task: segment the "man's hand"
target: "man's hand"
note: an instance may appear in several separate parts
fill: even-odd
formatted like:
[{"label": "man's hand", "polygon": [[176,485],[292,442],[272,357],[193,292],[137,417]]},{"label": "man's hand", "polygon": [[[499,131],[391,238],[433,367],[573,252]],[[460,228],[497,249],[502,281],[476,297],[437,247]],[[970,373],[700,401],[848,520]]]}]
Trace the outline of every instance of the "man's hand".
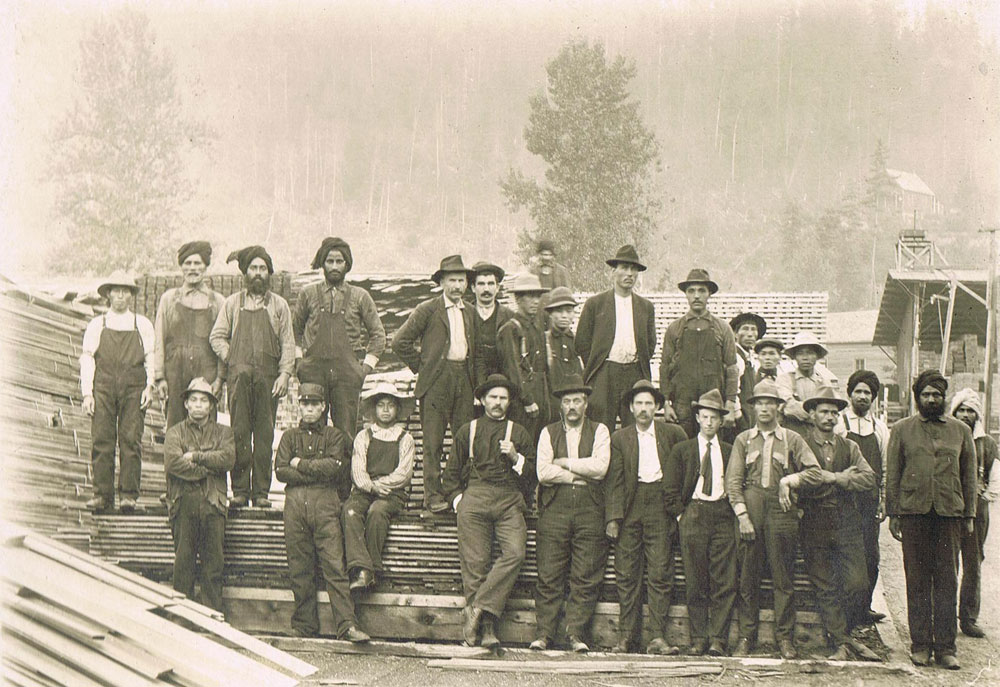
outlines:
[{"label": "man's hand", "polygon": [[539,412],[539,407],[537,403],[533,403],[524,408],[525,412],[528,416],[533,418],[537,416]]},{"label": "man's hand", "polygon": [[82,408],[87,415],[92,417],[95,412],[95,398],[91,395],[83,397]]},{"label": "man's hand", "polygon": [[974,518],[965,518],[963,521],[963,528],[965,533],[974,533]]},{"label": "man's hand", "polygon": [[194,453],[190,451],[184,453],[182,457],[189,462],[195,464],[199,464]]},{"label": "man's hand", "polygon": [[509,459],[516,462],[516,458],[517,452],[513,441],[501,439],[499,443],[501,453],[507,455]]},{"label": "man's hand", "polygon": [[157,393],[155,385],[149,384],[144,389],[141,395],[140,402],[140,407],[142,410],[146,410]]},{"label": "man's hand", "polygon": [[166,401],[168,397],[168,389],[169,391],[168,383],[166,379],[162,379],[156,382],[156,387],[159,398],[163,401]]},{"label": "man's hand", "polygon": [[362,378],[366,377],[373,372],[373,367],[367,363],[363,363],[361,367],[362,374]]},{"label": "man's hand", "polygon": [[457,514],[457,510],[458,506],[462,499],[464,494],[463,493],[459,493],[455,498],[453,501],[452,505],[454,510]]},{"label": "man's hand", "polygon": [[755,530],[748,514],[744,513],[738,516],[739,531],[741,539],[744,541],[753,541],[755,538]]},{"label": "man's hand", "polygon": [[296,469],[301,461],[300,457],[294,457],[289,461],[289,466]]},{"label": "man's hand", "polygon": [[837,478],[837,474],[831,471],[821,469],[820,472],[821,480],[823,484],[834,484]]},{"label": "man's hand", "polygon": [[877,511],[877,517],[879,523],[883,522],[887,516],[884,500],[880,499],[878,504]]},{"label": "man's hand", "polygon": [[791,498],[791,488],[787,476],[779,480],[778,490],[779,504],[784,512],[788,512],[792,505]]},{"label": "man's hand", "polygon": [[902,536],[900,520],[897,516],[893,516],[889,518],[889,528],[890,532],[894,539],[898,541],[902,542],[903,537]]},{"label": "man's hand", "polygon": [[272,396],[275,398],[280,398],[286,395],[287,392],[289,375],[286,373],[281,373],[276,379],[272,388]]},{"label": "man's hand", "polygon": [[373,482],[373,489],[376,494],[381,497],[387,496],[391,493],[392,489],[388,486],[382,483],[378,482]]},{"label": "man's hand", "polygon": [[607,522],[606,529],[606,537],[614,541],[618,540],[620,527],[619,521],[615,520]]},{"label": "man's hand", "polygon": [[669,404],[664,404],[664,417],[667,422],[676,423],[678,422],[678,418],[676,412],[673,407]]},{"label": "man's hand", "polygon": [[221,398],[221,394],[224,381],[221,376],[216,378],[216,380],[212,382],[211,387],[213,394],[217,400]]}]

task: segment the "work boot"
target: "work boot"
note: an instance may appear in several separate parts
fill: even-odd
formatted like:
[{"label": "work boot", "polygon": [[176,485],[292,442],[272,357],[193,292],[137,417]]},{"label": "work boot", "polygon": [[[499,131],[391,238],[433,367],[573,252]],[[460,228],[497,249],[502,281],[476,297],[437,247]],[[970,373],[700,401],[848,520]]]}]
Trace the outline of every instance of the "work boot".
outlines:
[{"label": "work boot", "polygon": [[308,631],[303,629],[293,627],[289,632],[289,636],[296,638],[308,638],[315,637],[317,633]]},{"label": "work boot", "polygon": [[370,636],[355,626],[351,626],[345,631],[341,637],[341,639],[354,643],[365,643],[371,640]]},{"label": "work boot", "polygon": [[647,644],[647,654],[658,655],[666,655],[668,656],[677,655],[681,652],[678,647],[669,644],[661,637],[656,637]]},{"label": "work boot", "polygon": [[936,658],[937,660],[937,664],[943,668],[950,670],[960,670],[961,667],[955,655],[951,654],[946,654],[944,655],[938,654]]},{"label": "work boot", "polygon": [[435,514],[439,514],[444,512],[448,510],[449,504],[443,500],[433,500],[428,505],[428,509],[431,513]]},{"label": "work boot", "polygon": [[707,638],[693,641],[686,653],[691,656],[700,656],[705,655],[709,647],[709,642]]},{"label": "work boot", "polygon": [[122,514],[129,515],[135,512],[136,508],[136,499],[130,497],[126,497],[121,499],[120,504],[120,510]]},{"label": "work boot", "polygon": [[359,571],[355,579],[349,583],[349,590],[363,590],[373,586],[374,584],[374,576],[372,572],[366,569],[362,568]]},{"label": "work boot", "polygon": [[931,658],[930,657],[930,651],[926,649],[919,649],[912,652],[910,656],[911,661],[914,665],[924,667],[930,665]]},{"label": "work boot", "polygon": [[960,628],[963,634],[973,638],[985,638],[985,633],[979,625],[974,621],[960,623]]},{"label": "work boot", "polygon": [[870,608],[867,613],[868,618],[871,623],[878,623],[886,618],[886,614],[878,612]]},{"label": "work boot", "polygon": [[272,508],[272,503],[269,499],[265,498],[256,499],[256,497],[253,502],[254,506],[258,508],[267,509]]},{"label": "work boot", "polygon": [[535,638],[529,645],[529,649],[536,651],[541,651],[548,650],[552,641],[547,637],[543,637]]},{"label": "work boot", "polygon": [[726,646],[722,641],[718,640],[713,640],[710,645],[707,652],[709,656],[717,657],[726,656]]},{"label": "work boot", "polygon": [[573,635],[568,636],[568,644],[571,651],[578,653],[586,653],[589,651],[589,647],[579,636]]},{"label": "work boot", "polygon": [[847,644],[842,644],[837,647],[834,653],[829,656],[827,660],[836,661],[847,661],[851,660],[852,656]]},{"label": "work boot", "polygon": [[467,646],[475,646],[477,643],[477,636],[482,613],[481,609],[467,604],[463,609],[463,637]]},{"label": "work boot", "polygon": [[101,496],[96,496],[86,501],[85,507],[89,510],[106,510],[109,506],[108,500]]},{"label": "work boot", "polygon": [[783,639],[780,639],[778,643],[779,652],[782,658],[786,660],[791,660],[797,658],[797,651],[792,640],[787,638]]},{"label": "work boot", "polygon": [[495,649],[499,647],[500,641],[496,634],[496,619],[490,614],[482,614],[482,636],[480,644],[483,648],[491,649]]},{"label": "work boot", "polygon": [[740,638],[733,652],[733,656],[740,657],[746,657],[750,656],[755,647],[754,643],[747,638]]},{"label": "work boot", "polygon": [[248,506],[249,500],[246,496],[234,496],[229,502],[229,508],[244,508]]},{"label": "work boot", "polygon": [[848,638],[847,643],[850,648],[860,659],[868,661],[881,661],[880,657],[871,649],[861,642],[853,638]]},{"label": "work boot", "polygon": [[625,654],[630,653],[630,648],[628,640],[623,638],[620,638],[615,645],[611,648],[610,652],[617,654]]}]

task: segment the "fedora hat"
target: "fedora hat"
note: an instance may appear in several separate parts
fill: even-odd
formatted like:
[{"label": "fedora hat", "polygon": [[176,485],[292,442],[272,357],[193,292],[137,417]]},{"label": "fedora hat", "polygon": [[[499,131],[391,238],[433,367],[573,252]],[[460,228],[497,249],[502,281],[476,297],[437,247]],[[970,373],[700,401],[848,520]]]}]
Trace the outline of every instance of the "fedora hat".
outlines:
[{"label": "fedora hat", "polygon": [[662,406],[666,398],[659,389],[649,380],[639,379],[624,395],[625,402],[630,404],[636,395],[640,393],[647,392],[652,394],[658,407]]},{"label": "fedora hat", "polygon": [[442,259],[440,263],[439,269],[432,274],[431,278],[434,282],[439,284],[444,274],[449,273],[464,273],[469,280],[474,276],[471,270],[464,265],[461,255],[451,255]]},{"label": "fedora hat", "polygon": [[553,389],[552,394],[554,396],[560,398],[564,395],[572,393],[583,393],[589,396],[593,388],[585,384],[582,378],[579,374],[571,374],[557,387]]},{"label": "fedora hat", "polygon": [[696,401],[691,402],[693,412],[696,413],[702,408],[716,411],[724,415],[728,413],[721,394],[718,389],[713,389],[703,395]]},{"label": "fedora hat", "polygon": [[827,403],[835,405],[839,412],[847,407],[848,401],[838,396],[833,388],[828,386],[825,386],[818,389],[813,396],[807,399],[803,403],[803,408],[806,412],[810,412],[818,405],[822,403]]},{"label": "fedora hat", "polygon": [[197,392],[206,393],[213,401],[217,402],[218,400],[212,389],[211,384],[203,377],[197,377],[192,379],[187,388],[181,393],[182,401],[186,400],[190,394]]},{"label": "fedora hat", "polygon": [[133,295],[138,294],[139,288],[133,276],[122,270],[116,270],[96,289],[99,295],[104,298],[108,298],[109,292],[113,287],[122,287],[130,289]]},{"label": "fedora hat", "polygon": [[572,292],[568,287],[560,286],[552,289],[549,293],[549,301],[545,306],[545,310],[551,310],[567,306],[576,306],[577,304]]},{"label": "fedora hat", "polygon": [[759,399],[772,399],[779,403],[785,402],[778,393],[776,382],[766,378],[755,384],[753,391],[753,395],[747,400],[752,403]]},{"label": "fedora hat", "polygon": [[705,284],[709,290],[710,295],[716,293],[719,289],[718,284],[711,279],[707,270],[700,268],[693,268],[688,274],[687,278],[683,281],[678,283],[678,287],[682,292],[686,292],[687,288],[692,285],[699,284]]},{"label": "fedora hat", "polygon": [[636,266],[639,271],[645,271],[648,267],[640,261],[635,246],[631,244],[627,244],[620,247],[614,257],[606,260],[606,264],[613,267],[620,263],[632,264]]},{"label": "fedora hat", "polygon": [[508,293],[516,294],[541,294],[548,293],[549,290],[542,286],[537,275],[529,272],[517,276],[513,283],[509,284],[506,289]]},{"label": "fedora hat", "polygon": [[784,346],[782,342],[776,338],[771,337],[769,338],[762,338],[755,343],[754,347],[754,351],[758,353],[765,347],[771,347],[775,348],[780,352],[784,350]]},{"label": "fedora hat", "polygon": [[396,400],[399,407],[396,422],[405,422],[415,409],[415,400],[412,395],[405,394],[396,389],[395,385],[387,381],[380,381],[375,386],[362,392],[361,397],[361,409],[364,417],[374,418],[374,409],[380,397],[390,397]]},{"label": "fedora hat", "polygon": [[820,358],[825,357],[829,350],[821,344],[815,334],[810,331],[800,331],[795,336],[791,345],[785,349],[785,353],[790,357],[794,357],[796,350],[805,347],[814,347],[817,351]]},{"label": "fedora hat", "polygon": [[517,395],[517,390],[513,383],[508,378],[501,374],[496,373],[488,376],[486,380],[475,389],[475,397],[481,400],[491,389],[498,387],[503,387],[507,389],[510,395],[512,401]]},{"label": "fedora hat", "polygon": [[470,282],[474,282],[476,277],[480,274],[488,273],[494,275],[498,283],[502,282],[505,276],[505,271],[497,265],[486,261],[478,261],[470,268]]},{"label": "fedora hat", "polygon": [[326,402],[325,391],[324,386],[314,383],[302,383],[299,387],[299,392],[298,397],[299,401],[317,401]]},{"label": "fedora hat", "polygon": [[734,333],[745,323],[752,323],[756,325],[758,338],[763,337],[767,329],[765,319],[753,312],[742,312],[730,320],[730,326]]}]

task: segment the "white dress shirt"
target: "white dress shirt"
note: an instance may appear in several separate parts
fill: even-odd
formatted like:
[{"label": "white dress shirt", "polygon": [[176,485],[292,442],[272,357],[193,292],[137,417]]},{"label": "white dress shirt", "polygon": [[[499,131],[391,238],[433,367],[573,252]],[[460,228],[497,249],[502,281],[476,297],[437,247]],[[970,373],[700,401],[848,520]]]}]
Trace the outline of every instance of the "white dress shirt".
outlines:
[{"label": "white dress shirt", "polygon": [[464,303],[461,299],[457,302],[453,302],[443,296],[449,323],[450,341],[449,348],[446,358],[452,361],[465,361],[468,354],[467,344],[465,336],[463,313]]},{"label": "white dress shirt", "polygon": [[710,486],[710,495],[705,495],[703,491],[704,477],[700,473],[694,488],[693,499],[704,501],[718,501],[725,497],[723,460],[718,436],[713,437],[709,442],[700,432],[697,437],[698,443],[699,467],[707,446],[711,445],[712,482]]},{"label": "white dress shirt", "polygon": [[656,444],[655,427],[652,423],[647,430],[643,431],[636,424],[636,429],[638,437],[638,481],[644,483],[653,483],[662,479],[662,472]]},{"label": "white dress shirt", "polygon": [[613,342],[607,358],[612,362],[625,364],[636,362],[637,358],[637,351],[634,328],[632,295],[621,297],[614,293],[615,309],[615,333]]},{"label": "white dress shirt", "polygon": [[564,459],[568,467],[561,467],[553,464],[554,455],[548,427],[543,428],[540,434],[537,449],[536,473],[541,484],[585,484],[588,480],[602,480],[606,475],[610,461],[610,433],[604,424],[596,423],[592,456],[579,456],[579,444],[581,436],[581,428],[571,428],[565,427],[568,456]]}]

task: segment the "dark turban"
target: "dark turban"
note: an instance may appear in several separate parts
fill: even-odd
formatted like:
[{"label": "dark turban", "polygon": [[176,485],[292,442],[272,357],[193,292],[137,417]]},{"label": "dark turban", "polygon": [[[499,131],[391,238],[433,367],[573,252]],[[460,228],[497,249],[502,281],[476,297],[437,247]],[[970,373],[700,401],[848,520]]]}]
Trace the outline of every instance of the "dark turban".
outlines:
[{"label": "dark turban", "polygon": [[555,253],[555,245],[553,241],[548,239],[542,239],[537,242],[536,247],[536,253],[540,253],[546,251]]},{"label": "dark turban", "polygon": [[271,257],[263,247],[258,245],[253,245],[230,253],[227,259],[227,263],[235,260],[238,264],[239,270],[245,274],[253,260],[259,258],[263,259],[267,266],[269,273],[274,274],[273,263]]},{"label": "dark turban", "polygon": [[346,263],[346,268],[345,273],[350,271],[353,265],[353,258],[350,246],[346,241],[338,237],[327,237],[323,241],[312,262],[312,269],[321,269],[331,249],[340,251]]},{"label": "dark turban", "polygon": [[192,255],[197,254],[201,257],[206,266],[210,264],[212,253],[212,248],[210,243],[206,241],[192,241],[181,246],[178,251],[178,264],[181,265],[186,259]]},{"label": "dark turban", "polygon": [[869,388],[873,397],[877,397],[881,386],[879,379],[875,373],[871,371],[862,369],[856,371],[850,375],[847,384],[847,391],[849,396],[855,388],[860,382],[866,384]]},{"label": "dark turban", "polygon": [[947,392],[948,383],[944,376],[937,370],[930,369],[920,373],[913,384],[912,389],[915,395],[919,396],[923,389],[928,386],[932,386],[938,390],[943,394]]}]

